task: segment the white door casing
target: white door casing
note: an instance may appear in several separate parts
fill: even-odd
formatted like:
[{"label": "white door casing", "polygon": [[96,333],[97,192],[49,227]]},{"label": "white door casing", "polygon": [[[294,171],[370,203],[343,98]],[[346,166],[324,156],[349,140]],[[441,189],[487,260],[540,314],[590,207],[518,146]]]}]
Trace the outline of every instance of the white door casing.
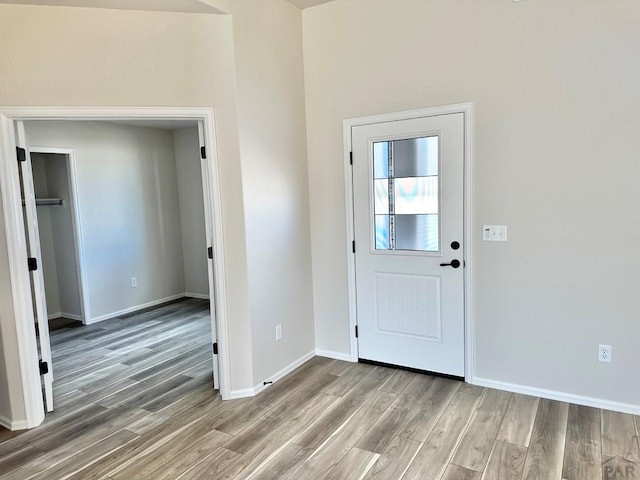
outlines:
[{"label": "white door casing", "polygon": [[53,367],[52,363],[47,310],[39,235],[35,196],[30,152],[23,122],[16,122],[16,144],[22,151],[24,158],[19,161],[24,199],[24,218],[29,256],[31,260],[35,262],[35,269],[31,270],[31,287],[35,319],[38,331],[37,341],[41,366],[46,367],[45,372],[41,374],[43,379],[45,407],[48,413],[53,411]]},{"label": "white door casing", "polygon": [[353,212],[356,247],[355,258],[356,298],[359,358],[459,376],[465,374],[464,197],[465,120],[463,113],[447,114],[353,126],[351,130],[353,159]]},{"label": "white door casing", "polygon": [[15,322],[23,397],[26,414],[24,418],[12,419],[11,428],[32,428],[40,424],[44,418],[42,392],[40,386],[38,367],[38,354],[33,323],[33,311],[30,294],[30,277],[25,261],[27,249],[20,198],[20,183],[15,155],[17,123],[24,120],[88,120],[93,121],[122,119],[155,120],[159,119],[174,120],[190,119],[202,122],[204,128],[203,137],[209,158],[206,180],[209,184],[210,211],[212,216],[210,232],[212,236],[213,260],[209,265],[214,271],[215,285],[209,285],[215,292],[215,321],[217,329],[211,338],[218,343],[219,388],[223,401],[232,397],[228,341],[229,336],[227,299],[221,195],[215,132],[214,109],[206,107],[173,108],[155,107],[0,107],[0,194],[2,201],[10,273],[12,304],[9,308]]},{"label": "white door casing", "polygon": [[212,341],[215,346],[212,357],[213,367],[213,375],[214,389],[219,389],[219,369],[217,345],[217,326],[216,311],[215,276],[213,254],[213,238],[214,240],[211,206],[211,199],[210,184],[208,180],[210,167],[209,162],[208,155],[206,154],[204,126],[203,121],[198,121],[198,132],[199,144],[201,147],[201,171],[205,219],[206,244],[208,247],[207,258],[208,256],[208,280],[210,304],[210,317],[211,323]]}]

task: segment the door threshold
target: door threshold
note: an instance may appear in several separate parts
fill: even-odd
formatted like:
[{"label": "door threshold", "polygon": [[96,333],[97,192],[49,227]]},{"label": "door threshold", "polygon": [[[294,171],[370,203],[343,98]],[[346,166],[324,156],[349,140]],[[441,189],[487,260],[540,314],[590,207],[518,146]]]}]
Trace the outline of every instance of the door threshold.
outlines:
[{"label": "door threshold", "polygon": [[360,358],[358,358],[358,363],[360,363],[389,368],[408,371],[410,372],[433,376],[464,382],[466,381],[464,377],[447,374],[439,372],[424,370],[415,368],[392,364],[371,360]]}]

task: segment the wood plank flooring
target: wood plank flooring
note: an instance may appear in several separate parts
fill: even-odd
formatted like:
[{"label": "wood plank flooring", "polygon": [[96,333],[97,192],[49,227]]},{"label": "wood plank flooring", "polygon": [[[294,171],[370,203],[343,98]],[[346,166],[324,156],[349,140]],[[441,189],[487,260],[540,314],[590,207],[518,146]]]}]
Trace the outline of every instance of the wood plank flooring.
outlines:
[{"label": "wood plank flooring", "polygon": [[58,479],[153,480],[251,479],[334,480],[411,480],[602,480],[613,466],[631,467],[640,479],[639,417],[476,387],[455,381],[376,366],[349,363],[316,357],[254,398],[222,402],[212,387],[208,302],[190,299],[87,327],[65,328],[52,332],[56,409],[39,428],[23,433],[0,430],[0,480]]}]

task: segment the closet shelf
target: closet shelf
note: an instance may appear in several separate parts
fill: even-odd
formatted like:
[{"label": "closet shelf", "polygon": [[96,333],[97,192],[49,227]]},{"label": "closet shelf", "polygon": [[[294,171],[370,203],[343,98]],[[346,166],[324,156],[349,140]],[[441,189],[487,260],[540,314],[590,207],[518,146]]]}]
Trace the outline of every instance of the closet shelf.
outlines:
[{"label": "closet shelf", "polygon": [[[37,198],[36,201],[36,206],[63,206],[64,204],[63,199],[57,198]],[[25,202],[23,199],[23,204],[24,206]]]}]

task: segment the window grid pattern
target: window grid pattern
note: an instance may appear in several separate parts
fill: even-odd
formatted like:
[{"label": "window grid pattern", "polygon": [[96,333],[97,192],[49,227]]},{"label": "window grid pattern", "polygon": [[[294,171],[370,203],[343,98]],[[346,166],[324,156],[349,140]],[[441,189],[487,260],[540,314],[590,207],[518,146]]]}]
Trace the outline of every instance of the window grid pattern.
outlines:
[{"label": "window grid pattern", "polygon": [[375,244],[376,250],[402,250],[438,252],[440,243],[439,234],[439,167],[438,136],[425,137],[392,141],[374,142],[373,147],[374,216]]}]

